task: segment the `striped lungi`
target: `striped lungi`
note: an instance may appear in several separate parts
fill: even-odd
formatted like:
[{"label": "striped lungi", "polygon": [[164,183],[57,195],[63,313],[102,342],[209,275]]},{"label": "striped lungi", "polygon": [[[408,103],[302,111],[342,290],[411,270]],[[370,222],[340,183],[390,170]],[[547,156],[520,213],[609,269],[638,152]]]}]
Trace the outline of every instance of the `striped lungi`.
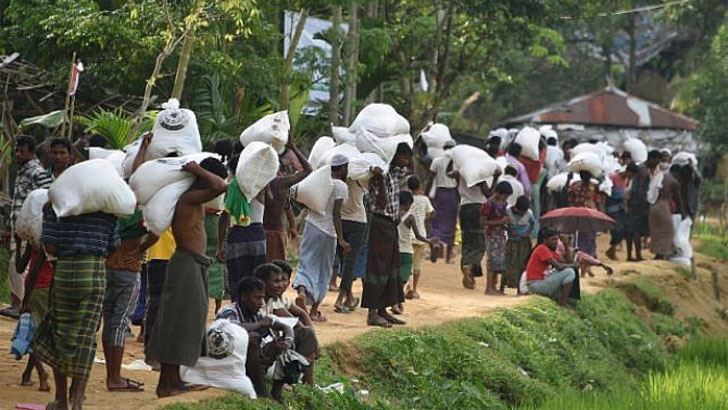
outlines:
[{"label": "striped lungi", "polygon": [[218,226],[219,216],[215,214],[206,214],[204,222],[207,239],[207,244],[206,255],[212,259],[212,263],[208,269],[208,291],[210,298],[217,299],[222,299],[224,295],[224,267],[217,259],[218,245]]},{"label": "striped lungi", "polygon": [[244,277],[253,276],[253,270],[260,265],[266,263],[266,238],[262,223],[255,223],[246,227],[240,226],[233,226],[228,233],[226,248],[226,263],[228,279],[228,291],[233,302],[237,301],[236,289],[239,281]]},{"label": "striped lungi", "polygon": [[34,335],[31,345],[34,352],[41,360],[59,371],[66,376],[74,378],[88,378],[96,351],[96,334],[100,324],[106,280],[104,259],[99,256],[75,255],[71,257],[59,257],[54,267],[53,280],[50,292],[50,302],[48,311]]}]

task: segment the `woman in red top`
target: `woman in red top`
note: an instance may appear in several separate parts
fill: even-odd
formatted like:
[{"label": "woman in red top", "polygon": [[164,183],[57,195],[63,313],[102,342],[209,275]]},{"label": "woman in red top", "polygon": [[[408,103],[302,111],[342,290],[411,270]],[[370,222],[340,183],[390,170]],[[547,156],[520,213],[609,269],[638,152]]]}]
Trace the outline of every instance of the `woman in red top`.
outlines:
[{"label": "woman in red top", "polygon": [[[569,294],[576,276],[572,264],[563,263],[561,256],[556,253],[557,246],[559,241],[558,233],[552,229],[545,227],[542,231],[543,243],[538,245],[531,254],[526,269],[526,279],[529,292],[535,294],[550,297],[557,300],[561,306],[565,306],[569,298]],[[547,272],[551,268],[555,270]]]}]

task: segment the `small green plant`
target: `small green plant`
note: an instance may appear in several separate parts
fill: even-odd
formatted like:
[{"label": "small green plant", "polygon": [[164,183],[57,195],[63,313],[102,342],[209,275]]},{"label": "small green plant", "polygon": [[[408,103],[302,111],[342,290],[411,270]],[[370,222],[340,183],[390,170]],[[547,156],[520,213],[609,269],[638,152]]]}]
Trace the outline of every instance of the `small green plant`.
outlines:
[{"label": "small green plant", "polygon": [[684,323],[677,319],[673,317],[659,313],[653,313],[652,315],[654,322],[654,329],[657,334],[662,335],[669,335],[682,336],[686,335],[688,331]]}]

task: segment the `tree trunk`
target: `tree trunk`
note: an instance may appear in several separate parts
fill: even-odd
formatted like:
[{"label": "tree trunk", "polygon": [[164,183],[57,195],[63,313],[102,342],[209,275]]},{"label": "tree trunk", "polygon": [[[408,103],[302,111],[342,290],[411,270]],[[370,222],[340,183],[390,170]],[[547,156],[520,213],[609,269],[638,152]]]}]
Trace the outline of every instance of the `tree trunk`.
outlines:
[{"label": "tree trunk", "polygon": [[308,15],[308,9],[303,8],[300,12],[300,16],[293,33],[285,59],[284,66],[284,75],[281,82],[281,85],[279,101],[279,110],[287,110],[289,106],[289,90],[290,78],[293,66],[293,61],[296,49],[301,37]]},{"label": "tree trunk", "polygon": [[342,9],[340,5],[334,5],[332,8],[332,24],[333,34],[331,42],[332,52],[331,60],[330,83],[329,110],[329,120],[334,125],[339,125],[339,105],[340,83],[340,78],[339,74],[341,62],[341,35],[340,28],[342,20]]},{"label": "tree trunk", "polygon": [[356,98],[357,84],[357,75],[359,40],[358,32],[359,28],[358,11],[356,0],[352,0],[350,4],[349,27],[348,37],[349,51],[347,58],[347,80],[344,107],[344,116],[343,123],[348,126],[353,118],[353,102]]},{"label": "tree trunk", "polygon": [[170,97],[181,100],[187,75],[188,68],[192,52],[193,52],[196,39],[196,25],[205,3],[203,0],[196,0],[190,14],[187,18],[187,25],[185,29],[186,36],[183,43],[179,59],[172,93]]},{"label": "tree trunk", "polygon": [[629,53],[627,86],[626,88],[628,92],[632,91],[636,84],[636,22],[637,14],[631,14],[629,24],[627,30],[629,38]]}]

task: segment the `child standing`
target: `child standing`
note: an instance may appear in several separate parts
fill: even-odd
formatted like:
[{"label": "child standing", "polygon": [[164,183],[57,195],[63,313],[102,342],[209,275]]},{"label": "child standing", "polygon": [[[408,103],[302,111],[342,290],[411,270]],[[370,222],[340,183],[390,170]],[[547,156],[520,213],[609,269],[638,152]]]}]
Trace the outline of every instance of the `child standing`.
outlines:
[{"label": "child standing", "polygon": [[[400,209],[399,208],[400,222],[398,225],[400,266],[401,293],[404,293],[404,287],[407,283],[412,273],[414,249],[413,248],[413,236],[420,241],[430,245],[430,241],[423,236],[418,229],[412,209],[414,198],[411,192],[407,191],[400,191],[399,195]],[[403,302],[391,308],[392,314],[402,314],[404,310]]]},{"label": "child standing", "polygon": [[500,285],[500,290],[496,290],[496,282],[498,274],[504,274],[506,271],[506,243],[507,239],[506,226],[509,220],[507,213],[507,200],[513,191],[511,185],[505,181],[501,181],[496,185],[494,195],[484,203],[481,210],[482,220],[485,226],[486,234],[487,270],[487,280],[485,293],[491,295],[498,295],[503,293],[505,284],[502,279]]},{"label": "child standing", "polygon": [[[413,175],[407,181],[408,188],[414,198],[411,210],[417,229],[421,234],[425,235],[430,231],[429,226],[431,221],[435,216],[435,211],[429,199],[424,193],[421,186],[421,181],[417,177]],[[408,299],[419,299],[420,295],[417,291],[417,287],[420,277],[422,264],[425,258],[426,242],[417,240],[412,242],[413,255],[412,262],[412,277],[411,286],[408,284],[405,296]]]},{"label": "child standing", "polygon": [[507,209],[507,214],[509,221],[507,225],[508,237],[506,248],[506,257],[507,265],[506,274],[503,281],[508,288],[517,288],[517,294],[521,294],[518,284],[521,274],[525,270],[531,251],[531,241],[530,237],[533,232],[535,225],[535,219],[532,212],[529,208],[530,201],[527,197],[522,195],[517,198],[515,204]]}]

